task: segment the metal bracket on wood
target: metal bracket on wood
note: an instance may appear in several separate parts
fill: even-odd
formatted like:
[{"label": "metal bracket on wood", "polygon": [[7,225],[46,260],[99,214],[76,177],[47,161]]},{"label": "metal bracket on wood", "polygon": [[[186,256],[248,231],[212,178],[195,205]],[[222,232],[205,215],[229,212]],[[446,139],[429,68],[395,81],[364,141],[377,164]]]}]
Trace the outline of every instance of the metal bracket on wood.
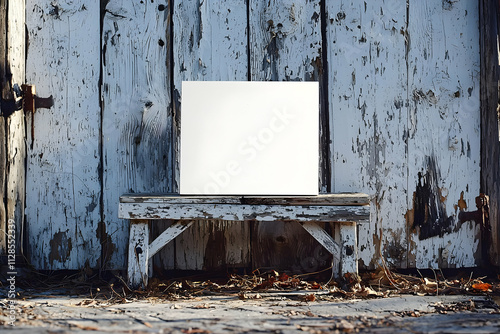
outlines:
[{"label": "metal bracket on wood", "polygon": [[22,90],[17,83],[12,88],[15,98],[7,100],[1,99],[1,116],[8,117],[15,112],[23,109],[26,111],[36,112],[35,111],[40,108],[51,108],[54,104],[54,100],[52,95],[46,98],[37,97],[34,85],[21,85]]},{"label": "metal bracket on wood", "polygon": [[483,266],[488,266],[490,262],[489,250],[492,243],[491,228],[489,217],[489,197],[482,193],[475,199],[477,210],[468,212],[462,211],[458,214],[459,222],[454,230],[458,230],[463,223],[467,221],[473,221],[480,226],[481,236],[481,259]]},{"label": "metal bracket on wood", "polygon": [[51,108],[54,104],[53,96],[52,95],[46,98],[41,98],[36,95],[36,90],[34,85],[22,85],[23,94],[24,102],[24,110],[34,112],[40,108],[47,108],[45,109]]}]

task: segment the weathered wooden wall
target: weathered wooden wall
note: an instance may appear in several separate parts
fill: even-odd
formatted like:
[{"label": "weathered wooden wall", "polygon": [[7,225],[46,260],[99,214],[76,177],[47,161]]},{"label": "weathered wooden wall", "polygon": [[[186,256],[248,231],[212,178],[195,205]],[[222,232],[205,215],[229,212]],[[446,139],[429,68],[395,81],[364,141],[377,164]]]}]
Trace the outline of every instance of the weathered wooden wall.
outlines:
[{"label": "weathered wooden wall", "polygon": [[[323,192],[361,191],[374,195],[371,224],[359,228],[361,267],[377,267],[381,256],[397,267],[441,267],[472,266],[478,264],[478,228],[471,223],[458,224],[458,212],[472,209],[480,188],[479,17],[478,3],[471,1],[417,0],[399,1],[269,1],[245,0],[231,1],[101,0],[99,4],[81,1],[26,0],[28,41],[26,80],[36,85],[40,95],[54,95],[56,107],[28,116],[28,129],[33,123],[35,136],[28,135],[26,219],[29,233],[30,259],[38,269],[78,269],[85,265],[110,269],[125,267],[129,224],[117,218],[118,196],[131,192],[175,192],[178,188],[179,117],[182,110],[182,80],[319,80],[321,88],[321,176],[318,189]],[[211,269],[226,266],[282,267],[309,272],[328,265],[328,258],[306,233],[290,224],[229,224],[220,221],[188,230],[155,258],[155,265],[162,268]]]}]

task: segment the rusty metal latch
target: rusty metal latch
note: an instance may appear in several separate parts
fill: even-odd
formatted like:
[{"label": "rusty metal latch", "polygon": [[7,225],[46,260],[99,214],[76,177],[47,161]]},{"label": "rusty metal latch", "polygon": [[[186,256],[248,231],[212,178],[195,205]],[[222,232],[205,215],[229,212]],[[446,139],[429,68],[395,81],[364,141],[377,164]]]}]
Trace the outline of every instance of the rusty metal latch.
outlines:
[{"label": "rusty metal latch", "polygon": [[51,108],[54,104],[53,96],[52,95],[46,98],[37,97],[35,87],[34,85],[26,85],[22,84],[22,89],[24,101],[24,110],[34,112],[40,108],[47,108],[45,109]]},{"label": "rusty metal latch", "polygon": [[18,84],[14,84],[12,89],[14,93],[15,99],[7,100],[1,100],[1,116],[8,117],[16,111],[23,109],[27,111],[35,112],[39,108],[50,108],[54,105],[54,101],[52,96],[45,98],[38,97],[36,94],[35,87],[34,85],[22,85],[20,89]]},{"label": "rusty metal latch", "polygon": [[457,227],[460,227],[464,222],[469,221],[473,221],[480,226],[481,236],[481,260],[484,267],[490,264],[489,250],[492,243],[491,228],[489,217],[489,197],[482,193],[475,199],[477,210],[469,212],[461,211],[458,216],[459,220]]}]

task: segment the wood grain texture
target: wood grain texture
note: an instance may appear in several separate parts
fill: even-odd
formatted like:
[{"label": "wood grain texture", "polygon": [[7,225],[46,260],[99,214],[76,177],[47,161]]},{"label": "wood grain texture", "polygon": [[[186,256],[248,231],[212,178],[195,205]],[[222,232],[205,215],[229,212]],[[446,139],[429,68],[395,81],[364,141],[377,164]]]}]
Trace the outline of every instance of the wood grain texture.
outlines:
[{"label": "wood grain texture", "polygon": [[128,264],[127,273],[129,286],[136,288],[142,283],[144,289],[148,282],[149,260],[149,245],[150,235],[148,227],[148,220],[137,220],[130,223],[130,231],[128,253]]},{"label": "wood grain texture", "polygon": [[480,177],[479,163],[480,159],[480,86],[479,77],[480,73],[478,3],[466,1],[455,2],[417,1],[410,0],[409,8],[408,38],[410,42],[407,55],[408,69],[408,204],[410,211],[408,245],[408,261],[410,267],[421,267],[446,268],[460,266],[471,267],[477,264],[475,254],[478,250],[478,228],[471,222],[457,227],[458,213],[462,210],[475,210],[475,197],[479,195]]},{"label": "wood grain texture", "polygon": [[340,266],[342,273],[358,273],[358,256],[357,251],[358,253],[357,228],[356,230],[357,224],[353,223],[349,224],[343,224],[339,226],[340,240],[342,241],[341,260]]},{"label": "wood grain texture", "polygon": [[[250,35],[249,42],[250,66],[250,80],[255,81],[318,81],[322,88],[325,80],[323,52],[322,54],[321,9],[320,1],[316,0],[304,3],[299,1],[267,1],[249,0],[249,11],[248,15]],[[324,90],[320,88],[320,143],[325,146],[320,148],[319,192],[330,192],[330,158],[328,112],[328,97],[323,94]]]},{"label": "wood grain texture", "polygon": [[305,3],[297,1],[290,1],[284,2],[271,0],[267,2],[250,0],[249,10],[251,81],[318,81],[319,75],[317,64],[321,64],[321,46],[320,5],[318,0]]},{"label": "wood grain texture", "polygon": [[[221,1],[184,1],[174,2],[173,15],[173,78],[174,104],[176,119],[176,130],[179,131],[179,121],[182,110],[181,92],[181,83],[185,80],[197,80],[201,81],[216,80],[236,80],[243,81],[247,80],[248,74],[246,2],[242,0],[232,1],[225,0]],[[213,221],[208,224],[195,224],[175,240],[176,250],[176,268],[181,269],[199,269],[226,266],[248,266],[250,254],[247,241],[250,237],[249,225],[241,223],[231,224],[221,221]],[[176,148],[180,143],[176,142]],[[178,171],[176,166],[176,176]]]},{"label": "wood grain texture", "polygon": [[28,146],[26,192],[26,217],[29,245],[30,261],[35,268],[48,270],[61,269],[81,269],[86,265],[95,267],[100,254],[100,243],[95,236],[100,218],[99,205],[100,192],[99,171],[99,147],[100,115],[98,86],[99,72],[99,7],[97,3],[84,1],[57,2],[46,0],[39,1],[27,0],[26,26],[30,42],[26,66],[26,80],[37,87],[37,93],[41,96],[54,96],[55,106],[51,109],[41,109],[28,119],[28,126],[34,125],[34,137],[28,134]]},{"label": "wood grain texture", "polygon": [[359,226],[359,257],[363,266],[377,267],[381,251],[387,261],[399,267],[406,267],[406,227],[404,220],[407,192],[406,130],[407,120],[406,97],[407,73],[405,55],[406,4],[402,2],[383,3],[379,1],[362,3],[358,1],[336,2],[327,2],[328,23],[327,29],[330,106],[333,149],[333,192],[360,191],[374,195],[372,203],[372,220],[369,226]]},{"label": "wood grain texture", "polygon": [[120,195],[127,192],[172,192],[174,187],[172,153],[172,110],[170,92],[169,70],[167,66],[169,54],[167,49],[169,38],[169,10],[167,6],[145,1],[140,3],[136,1],[108,1],[104,14],[102,38],[102,55],[103,59],[102,90],[103,198],[105,231],[100,238],[107,243],[107,251],[103,253],[102,264],[109,268],[125,268],[125,263],[123,255],[127,250],[128,226],[118,219],[117,205]]}]

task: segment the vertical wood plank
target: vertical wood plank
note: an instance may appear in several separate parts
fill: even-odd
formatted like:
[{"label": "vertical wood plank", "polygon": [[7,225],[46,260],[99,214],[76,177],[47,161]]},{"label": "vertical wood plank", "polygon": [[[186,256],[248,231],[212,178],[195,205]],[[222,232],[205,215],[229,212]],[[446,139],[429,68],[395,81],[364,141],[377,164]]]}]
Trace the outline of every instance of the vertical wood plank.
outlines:
[{"label": "vertical wood plank", "polygon": [[[21,255],[23,251],[22,244],[22,232],[24,228],[25,186],[25,161],[26,157],[25,134],[25,118],[23,110],[19,110],[12,114],[7,120],[7,164],[6,162],[7,174],[6,182],[7,190],[7,220],[13,220],[16,227],[16,254]],[[25,5],[23,1],[9,1],[7,16],[8,20],[7,49],[7,61],[11,75],[11,84],[16,84],[20,87],[25,81]]]},{"label": "vertical wood plank", "polygon": [[359,257],[362,266],[376,268],[381,254],[390,263],[398,267],[406,267],[406,226],[404,217],[407,193],[406,131],[407,115],[406,103],[407,93],[407,71],[405,57],[406,2],[391,2],[327,1],[328,20],[327,25],[330,113],[333,147],[333,175],[335,192],[359,191],[375,195],[371,205],[371,223],[359,226]]},{"label": "vertical wood plank", "polygon": [[490,250],[490,260],[495,266],[500,266],[500,177],[499,173],[500,167],[499,116],[499,82],[500,76],[498,46],[498,39],[500,31],[500,16],[499,1],[479,1],[480,7],[480,25],[481,87],[480,93],[481,109],[481,192],[490,196],[489,217],[490,218],[492,243]]},{"label": "vertical wood plank", "polygon": [[423,1],[409,0],[409,19],[407,37],[410,42],[407,59],[408,63],[408,101],[409,105],[408,124],[408,170],[409,244],[409,265],[413,267],[435,267],[475,266],[478,253],[478,229],[472,221],[457,227],[458,213],[462,210],[475,211],[475,197],[479,195],[480,175],[480,111],[480,86],[479,25],[478,3],[469,1]]},{"label": "vertical wood plank", "polygon": [[324,193],[331,190],[330,151],[330,145],[328,116],[328,94],[324,94],[328,83],[325,77],[328,73],[326,66],[326,60],[322,57],[327,54],[322,50],[322,28],[323,20],[321,1],[317,0],[304,4],[299,1],[288,1],[284,3],[277,1],[266,2],[249,0],[249,18],[250,38],[249,43],[252,81],[318,81],[320,85],[320,141],[321,145],[320,150],[319,190]]},{"label": "vertical wood plank", "polygon": [[[0,192],[2,201],[0,204],[0,231],[4,231],[0,235],[0,255],[7,255],[7,245],[7,223],[5,201],[6,203],[6,179],[7,175],[6,162],[6,149],[7,141],[5,123],[5,117],[0,115]],[[10,98],[10,91],[8,85],[8,81],[7,74],[8,68],[6,52],[7,40],[7,9],[6,11],[7,0],[0,0],[0,98],[2,102]],[[4,106],[0,105],[0,110],[3,115],[6,111]]]},{"label": "vertical wood plank", "polygon": [[99,139],[100,117],[98,83],[99,63],[99,3],[85,1],[57,2],[46,0],[26,0],[29,45],[26,68],[26,81],[35,85],[40,96],[54,96],[55,105],[51,110],[41,109],[28,119],[28,127],[34,126],[34,138],[29,133],[28,146],[26,190],[26,218],[29,241],[30,261],[37,269],[79,269],[86,265],[95,267],[100,251],[100,243],[95,236],[100,218],[99,207],[100,192],[99,171]]},{"label": "vertical wood plank", "polygon": [[[297,1],[265,1],[249,0],[249,20],[250,34],[249,38],[250,58],[250,76],[252,81],[320,81],[322,77],[323,61],[322,57],[321,12],[320,1],[301,2]],[[312,254],[325,252],[310,235],[297,224],[288,224],[278,222],[273,224],[255,223],[252,244],[252,259],[254,267],[273,267],[277,269],[294,267],[296,271],[304,272],[317,270],[319,266],[324,265],[326,256],[318,261],[317,256]],[[327,185],[321,185],[321,191],[325,191]]]},{"label": "vertical wood plank", "polygon": [[[183,80],[223,80],[230,81],[235,80],[246,81],[248,77],[247,32],[247,6],[245,0],[234,1],[224,0],[222,1],[175,1],[173,11],[173,83],[175,114],[177,125],[182,111],[181,84]],[[245,266],[249,264],[250,253],[247,240],[251,239],[248,224],[241,222],[232,222],[214,221],[209,223],[196,223],[191,228],[176,239],[176,269],[213,269],[223,266]]]},{"label": "vertical wood plank", "polygon": [[125,268],[125,260],[123,254],[127,252],[129,224],[119,219],[117,213],[120,194],[133,192],[162,193],[174,191],[172,151],[172,109],[170,96],[169,63],[169,15],[170,11],[166,1],[153,2],[147,1],[126,1],[110,0],[103,9],[102,56],[102,107],[103,209],[103,219],[105,223],[101,232],[101,242],[106,245],[101,262],[101,267],[112,268]]}]

